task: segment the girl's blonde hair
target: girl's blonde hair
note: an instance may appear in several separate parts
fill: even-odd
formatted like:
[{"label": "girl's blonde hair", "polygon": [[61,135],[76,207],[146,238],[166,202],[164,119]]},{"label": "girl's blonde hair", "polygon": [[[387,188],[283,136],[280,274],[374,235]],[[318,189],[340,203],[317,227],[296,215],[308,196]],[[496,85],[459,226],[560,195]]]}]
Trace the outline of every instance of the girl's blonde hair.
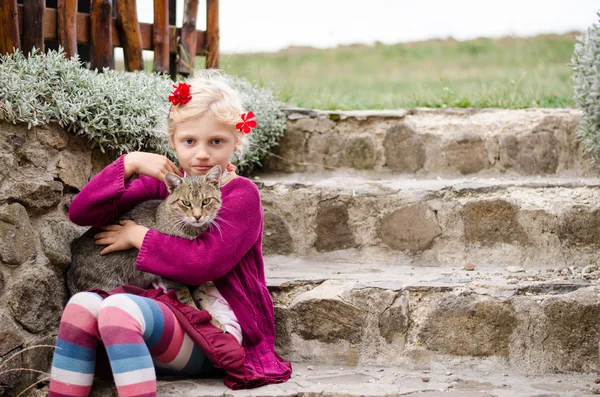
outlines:
[{"label": "girl's blonde hair", "polygon": [[235,128],[236,124],[242,121],[240,116],[243,111],[240,98],[237,92],[232,88],[228,79],[215,69],[197,70],[192,79],[187,82],[191,87],[190,89],[191,101],[184,105],[171,106],[167,122],[167,133],[170,138],[175,132],[175,128],[178,123],[196,119],[208,112],[218,121],[224,124],[235,135],[240,144],[244,137],[242,133]]}]

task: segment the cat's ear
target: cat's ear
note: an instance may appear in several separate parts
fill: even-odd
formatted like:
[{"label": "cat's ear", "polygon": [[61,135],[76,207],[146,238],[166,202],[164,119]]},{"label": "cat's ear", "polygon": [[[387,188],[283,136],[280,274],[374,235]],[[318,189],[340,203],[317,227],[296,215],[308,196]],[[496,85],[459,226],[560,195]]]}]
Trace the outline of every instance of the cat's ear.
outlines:
[{"label": "cat's ear", "polygon": [[165,183],[169,192],[170,193],[171,193],[178,187],[182,184],[184,180],[180,177],[172,172],[168,172],[165,176]]},{"label": "cat's ear", "polygon": [[205,181],[209,182],[213,184],[218,188],[220,187],[220,179],[222,174],[222,170],[220,166],[216,164],[205,176]]}]

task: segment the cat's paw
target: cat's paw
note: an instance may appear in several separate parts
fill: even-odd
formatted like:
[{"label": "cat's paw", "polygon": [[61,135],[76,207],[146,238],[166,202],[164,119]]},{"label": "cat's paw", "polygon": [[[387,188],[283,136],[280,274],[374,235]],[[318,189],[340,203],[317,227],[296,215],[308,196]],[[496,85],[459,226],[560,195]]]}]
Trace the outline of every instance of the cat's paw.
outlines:
[{"label": "cat's paw", "polygon": [[213,316],[211,320],[211,324],[216,327],[220,329],[225,333],[226,331],[225,325],[219,320]]}]

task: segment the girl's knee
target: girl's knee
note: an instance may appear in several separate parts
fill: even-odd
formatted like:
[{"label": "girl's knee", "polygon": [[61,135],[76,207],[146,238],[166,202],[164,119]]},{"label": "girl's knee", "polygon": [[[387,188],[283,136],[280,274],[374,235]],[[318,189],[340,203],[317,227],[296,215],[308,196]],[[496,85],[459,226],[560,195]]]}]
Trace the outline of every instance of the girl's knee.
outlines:
[{"label": "girl's knee", "polygon": [[80,307],[90,312],[94,317],[98,317],[98,313],[101,306],[103,302],[103,298],[99,295],[95,293],[91,292],[79,292],[71,297],[67,303],[67,307],[72,311],[77,311]]},{"label": "girl's knee", "polygon": [[106,326],[122,326],[127,324],[129,328],[132,323],[143,332],[145,328],[145,321],[141,310],[139,306],[129,294],[117,294],[107,297],[101,304],[98,317],[99,326],[101,329]]}]

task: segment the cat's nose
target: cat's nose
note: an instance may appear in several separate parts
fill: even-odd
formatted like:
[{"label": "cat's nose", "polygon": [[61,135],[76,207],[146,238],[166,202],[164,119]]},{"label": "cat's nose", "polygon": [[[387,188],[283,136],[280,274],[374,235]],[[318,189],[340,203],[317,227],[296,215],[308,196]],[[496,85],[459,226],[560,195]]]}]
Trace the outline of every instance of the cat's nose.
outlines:
[{"label": "cat's nose", "polygon": [[200,220],[202,216],[195,216],[193,217],[197,220]]}]

